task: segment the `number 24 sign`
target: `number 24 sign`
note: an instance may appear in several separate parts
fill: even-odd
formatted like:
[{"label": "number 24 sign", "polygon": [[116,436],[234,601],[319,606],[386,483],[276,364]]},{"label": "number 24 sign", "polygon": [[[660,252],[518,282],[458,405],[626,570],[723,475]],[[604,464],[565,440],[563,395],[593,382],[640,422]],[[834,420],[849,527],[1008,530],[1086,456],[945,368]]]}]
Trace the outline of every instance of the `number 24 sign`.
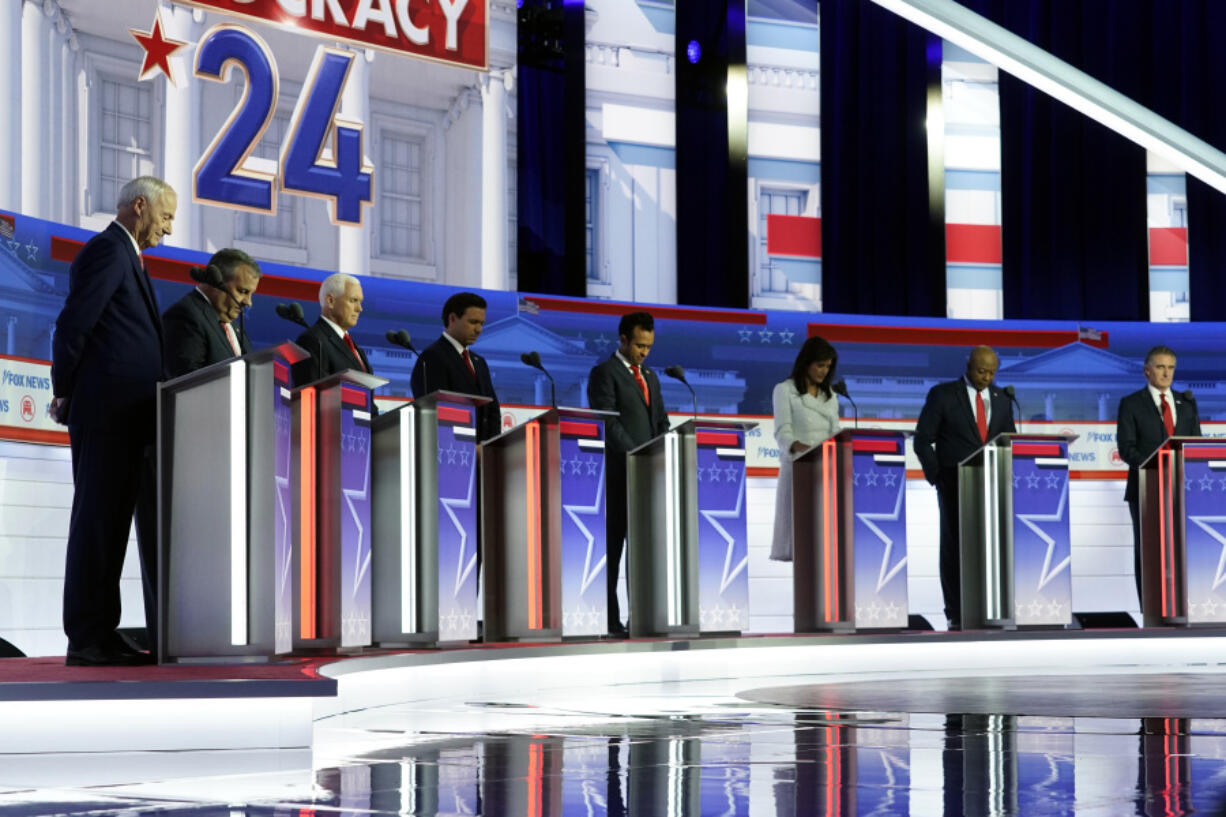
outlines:
[{"label": "number 24 sign", "polygon": [[363,203],[371,203],[374,168],[363,156],[363,123],[336,114],[355,53],[319,46],[292,115],[275,173],[247,169],[244,164],[273,118],[279,94],[278,72],[273,55],[264,41],[244,27],[224,23],[209,30],[200,42],[196,56],[195,75],[208,81],[227,82],[227,69],[232,65],[246,73],[246,92],[196,166],[193,179],[195,199],[270,214],[277,212],[274,188],[298,194],[323,198],[331,203],[333,224],[361,224]]}]

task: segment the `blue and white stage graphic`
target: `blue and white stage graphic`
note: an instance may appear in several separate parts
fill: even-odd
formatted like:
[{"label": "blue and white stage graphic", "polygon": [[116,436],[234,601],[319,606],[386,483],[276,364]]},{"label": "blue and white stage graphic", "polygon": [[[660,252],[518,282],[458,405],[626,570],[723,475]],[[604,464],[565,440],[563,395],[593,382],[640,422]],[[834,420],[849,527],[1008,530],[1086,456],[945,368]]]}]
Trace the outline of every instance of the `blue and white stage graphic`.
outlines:
[{"label": "blue and white stage graphic", "polygon": [[477,458],[474,408],[467,405],[438,402],[438,498],[439,642],[475,640],[477,634],[477,549],[479,545],[476,494]]},{"label": "blue and white stage graphic", "polygon": [[1183,447],[1184,459],[1184,494],[1186,518],[1185,558],[1187,582],[1187,623],[1213,623],[1226,621],[1226,510],[1226,446],[1209,443],[1185,443]]},{"label": "blue and white stage graphic", "polygon": [[372,600],[370,571],[371,565],[371,491],[371,433],[368,391],[342,385],[342,400],[340,448],[341,484],[341,647],[367,646],[372,642],[371,604]]},{"label": "blue and white stage graphic", "polygon": [[1065,625],[1071,622],[1071,545],[1069,513],[1068,443],[1063,441],[1029,441],[1020,439],[1012,441],[1012,475],[1014,578],[1014,620],[1017,625]]},{"label": "blue and white stage graphic", "polygon": [[600,635],[607,633],[606,522],[606,479],[603,423],[583,420],[564,419],[559,422],[562,518],[561,523],[561,564],[562,574],[563,636]]},{"label": "blue and white stage graphic", "polygon": [[854,516],[854,595],[856,628],[901,628],[908,624],[908,608],[906,524],[906,488],[905,435],[898,432],[854,432],[851,439],[852,459],[852,504]]},{"label": "blue and white stage graphic", "polygon": [[747,527],[746,522],[746,476],[744,430],[737,428],[705,428],[700,426],[696,429],[698,484],[698,555],[700,628],[704,631],[745,631],[749,623]]}]

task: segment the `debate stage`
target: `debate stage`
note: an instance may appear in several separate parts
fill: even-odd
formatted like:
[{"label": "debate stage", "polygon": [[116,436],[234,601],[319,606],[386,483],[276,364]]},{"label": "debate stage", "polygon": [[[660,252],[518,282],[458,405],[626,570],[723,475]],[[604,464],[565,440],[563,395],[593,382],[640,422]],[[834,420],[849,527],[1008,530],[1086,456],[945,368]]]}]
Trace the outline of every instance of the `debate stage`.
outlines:
[{"label": "debate stage", "polygon": [[[629,814],[1123,814],[1166,797],[1170,815],[1218,805],[1226,788],[1226,628],[761,636],[488,645],[230,665],[193,664],[139,668],[67,668],[56,658],[0,660],[0,814],[97,813],[247,814],[309,809],[347,813],[550,815]],[[995,811],[978,809],[980,801],[1004,804]]]}]

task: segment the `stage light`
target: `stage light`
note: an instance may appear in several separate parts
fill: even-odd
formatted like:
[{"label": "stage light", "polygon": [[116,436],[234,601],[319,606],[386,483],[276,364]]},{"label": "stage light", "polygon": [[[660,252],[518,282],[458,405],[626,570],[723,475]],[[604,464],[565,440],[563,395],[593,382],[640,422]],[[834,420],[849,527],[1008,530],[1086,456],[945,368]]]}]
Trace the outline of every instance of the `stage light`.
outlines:
[{"label": "stage light", "polygon": [[701,47],[696,40],[692,40],[687,44],[686,53],[687,58],[691,64],[697,64],[701,58]]}]

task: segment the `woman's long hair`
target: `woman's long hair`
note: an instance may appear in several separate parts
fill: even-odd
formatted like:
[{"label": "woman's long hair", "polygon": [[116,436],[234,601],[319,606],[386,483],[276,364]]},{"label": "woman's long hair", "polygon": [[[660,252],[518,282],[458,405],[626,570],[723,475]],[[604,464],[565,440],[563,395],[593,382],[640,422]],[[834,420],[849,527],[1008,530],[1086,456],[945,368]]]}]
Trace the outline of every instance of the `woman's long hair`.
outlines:
[{"label": "woman's long hair", "polygon": [[791,374],[791,378],[799,394],[807,393],[809,383],[807,371],[812,363],[829,360],[831,364],[824,380],[816,385],[827,399],[832,395],[831,384],[835,382],[838,359],[837,350],[822,337],[814,336],[807,339],[797,354]]}]

